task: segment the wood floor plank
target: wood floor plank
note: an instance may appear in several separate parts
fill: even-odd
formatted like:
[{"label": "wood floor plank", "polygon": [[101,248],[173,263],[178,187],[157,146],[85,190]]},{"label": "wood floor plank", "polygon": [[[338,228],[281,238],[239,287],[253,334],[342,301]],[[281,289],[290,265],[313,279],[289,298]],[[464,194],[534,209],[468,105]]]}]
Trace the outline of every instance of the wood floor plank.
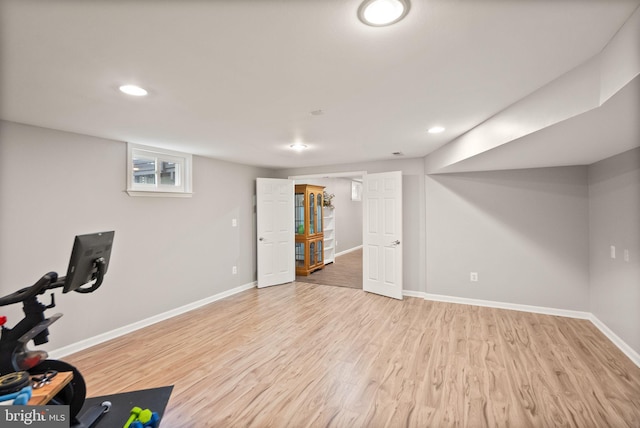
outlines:
[{"label": "wood floor plank", "polygon": [[588,321],[410,298],[398,301],[352,289],[297,282],[276,287],[249,290],[70,356],[66,360],[78,367],[86,379],[89,397],[173,384],[174,388],[162,427],[498,427],[537,427],[558,426],[581,427],[637,427],[640,416],[640,370]]},{"label": "wood floor plank", "polygon": [[314,272],[306,276],[296,276],[296,280],[307,283],[362,289],[362,264],[363,250],[360,248],[350,252],[336,257],[335,262],[325,265],[323,269]]}]

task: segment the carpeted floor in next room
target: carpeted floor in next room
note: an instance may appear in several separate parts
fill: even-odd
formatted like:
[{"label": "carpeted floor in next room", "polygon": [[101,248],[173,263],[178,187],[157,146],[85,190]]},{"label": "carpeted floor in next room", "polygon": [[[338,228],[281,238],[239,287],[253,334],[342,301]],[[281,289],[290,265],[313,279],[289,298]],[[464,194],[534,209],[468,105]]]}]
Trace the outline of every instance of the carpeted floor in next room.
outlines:
[{"label": "carpeted floor in next room", "polygon": [[324,269],[318,270],[307,276],[296,276],[296,281],[314,284],[328,285],[352,288],[358,289],[362,289],[362,248],[358,249],[336,257],[335,262],[325,265]]}]

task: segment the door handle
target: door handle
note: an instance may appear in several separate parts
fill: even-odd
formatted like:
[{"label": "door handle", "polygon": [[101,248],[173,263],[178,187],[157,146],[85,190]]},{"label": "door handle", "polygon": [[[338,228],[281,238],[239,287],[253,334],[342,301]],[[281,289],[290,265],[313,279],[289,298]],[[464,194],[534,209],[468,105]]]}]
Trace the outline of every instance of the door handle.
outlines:
[{"label": "door handle", "polygon": [[264,238],[263,237],[259,237],[259,241],[264,241]]},{"label": "door handle", "polygon": [[395,240],[397,241],[393,241],[390,245],[387,246],[390,247],[395,247],[399,245],[400,245],[400,241],[399,240]]}]

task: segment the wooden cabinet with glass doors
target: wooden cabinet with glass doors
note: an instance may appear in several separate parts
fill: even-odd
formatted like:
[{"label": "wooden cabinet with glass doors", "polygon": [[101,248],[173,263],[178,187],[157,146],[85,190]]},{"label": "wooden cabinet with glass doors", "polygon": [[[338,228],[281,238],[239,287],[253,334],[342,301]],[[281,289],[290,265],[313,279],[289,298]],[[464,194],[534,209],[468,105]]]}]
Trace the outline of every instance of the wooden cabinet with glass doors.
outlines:
[{"label": "wooden cabinet with glass doors", "polygon": [[324,239],[323,230],[323,186],[307,185],[296,185],[294,198],[295,212],[295,257],[296,275],[301,275],[306,276],[315,271],[324,267],[323,252]]}]

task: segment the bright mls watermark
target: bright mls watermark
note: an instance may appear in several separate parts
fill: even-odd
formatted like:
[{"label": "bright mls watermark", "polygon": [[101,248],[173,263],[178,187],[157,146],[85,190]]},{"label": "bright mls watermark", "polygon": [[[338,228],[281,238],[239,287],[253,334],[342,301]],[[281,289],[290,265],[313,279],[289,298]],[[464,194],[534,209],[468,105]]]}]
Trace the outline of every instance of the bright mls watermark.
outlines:
[{"label": "bright mls watermark", "polygon": [[67,428],[70,426],[69,405],[43,406],[26,406],[11,405],[7,406],[0,406],[0,427],[19,427],[54,428]]}]

